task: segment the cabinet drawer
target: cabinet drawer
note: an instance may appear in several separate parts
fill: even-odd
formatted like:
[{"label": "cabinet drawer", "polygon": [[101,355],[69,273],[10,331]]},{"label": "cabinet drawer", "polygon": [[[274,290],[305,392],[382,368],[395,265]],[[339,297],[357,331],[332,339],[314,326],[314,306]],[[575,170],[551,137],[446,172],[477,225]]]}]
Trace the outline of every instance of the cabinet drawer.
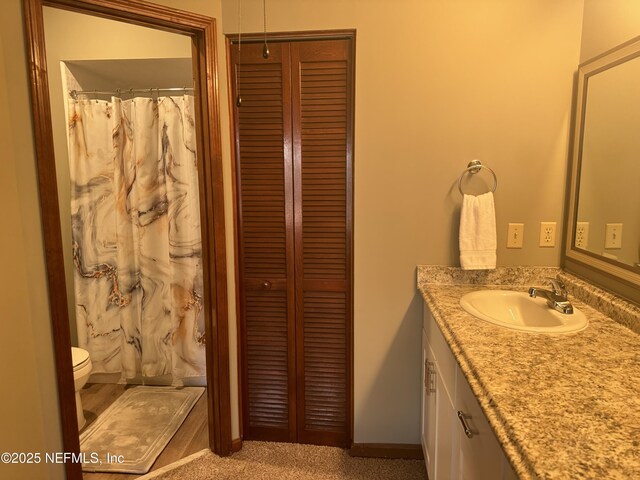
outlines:
[{"label": "cabinet drawer", "polygon": [[437,360],[441,383],[446,391],[446,394],[451,402],[453,402],[455,391],[455,379],[457,363],[440,329],[427,306],[425,304],[424,309],[424,320],[423,324],[424,332]]}]

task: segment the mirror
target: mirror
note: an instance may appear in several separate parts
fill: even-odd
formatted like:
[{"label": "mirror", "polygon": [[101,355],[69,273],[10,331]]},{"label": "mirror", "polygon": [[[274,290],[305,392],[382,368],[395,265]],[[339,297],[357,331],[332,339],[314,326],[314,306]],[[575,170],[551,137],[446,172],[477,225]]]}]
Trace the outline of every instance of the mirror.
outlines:
[{"label": "mirror", "polygon": [[565,252],[566,258],[628,285],[640,287],[640,172],[640,137],[637,133],[640,120],[640,36],[581,65],[578,71],[576,98],[576,110],[566,246]]}]

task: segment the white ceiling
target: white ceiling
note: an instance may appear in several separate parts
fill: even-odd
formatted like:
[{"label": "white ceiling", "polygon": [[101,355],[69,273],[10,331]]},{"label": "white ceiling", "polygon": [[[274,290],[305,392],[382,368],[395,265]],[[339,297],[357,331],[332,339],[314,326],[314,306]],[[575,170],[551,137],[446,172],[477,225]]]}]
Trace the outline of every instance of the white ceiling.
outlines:
[{"label": "white ceiling", "polygon": [[83,90],[114,90],[118,88],[123,91],[131,89],[193,87],[194,83],[191,58],[161,58],[157,59],[121,59],[64,61],[64,63]]}]

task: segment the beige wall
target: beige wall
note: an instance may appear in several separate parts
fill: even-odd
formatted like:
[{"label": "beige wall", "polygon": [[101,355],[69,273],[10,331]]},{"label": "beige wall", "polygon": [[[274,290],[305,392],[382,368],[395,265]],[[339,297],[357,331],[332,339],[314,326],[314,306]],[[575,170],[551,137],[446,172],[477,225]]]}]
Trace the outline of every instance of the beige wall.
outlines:
[{"label": "beige wall", "polygon": [[583,30],[580,57],[581,63],[639,35],[640,35],[640,3],[636,0],[584,0],[584,9]]},{"label": "beige wall", "polygon": [[[3,366],[3,393],[0,397],[0,452],[38,452],[61,451],[61,440],[47,294],[45,276],[43,247],[39,211],[28,83],[20,0],[4,1],[0,24],[0,138],[2,149],[2,172],[0,176],[0,197],[5,225],[0,240],[0,264],[3,272],[0,283],[0,361]],[[0,477],[14,479],[63,478],[64,470],[62,465],[0,465]]]},{"label": "beige wall", "polygon": [[[0,280],[0,360],[5,367],[3,380],[10,394],[5,393],[0,399],[0,451],[53,452],[62,450],[46,282],[42,234],[39,210],[32,122],[31,117],[28,75],[21,0],[5,0],[0,18],[0,106],[0,144],[2,148],[2,173],[0,177],[0,194],[6,225],[0,240],[0,262],[4,273]],[[40,478],[60,479],[64,477],[64,466],[39,464],[39,466],[12,466],[0,465],[0,477],[18,480]],[[221,19],[220,0],[164,0],[157,3],[193,11]],[[228,138],[228,118],[226,100],[226,80],[223,60],[220,73],[223,122],[221,126],[223,139]],[[223,141],[223,156],[225,160],[225,173],[229,175],[229,141]],[[231,325],[235,327],[233,287],[228,296],[232,306]],[[218,43],[218,56],[224,58],[224,40],[221,34]],[[232,427],[238,434],[237,413]],[[227,238],[232,239],[232,230],[229,225]],[[230,185],[226,185],[227,191],[230,197]],[[232,251],[228,258],[232,266]],[[232,406],[238,402],[232,398]],[[235,389],[235,378],[232,374]]]},{"label": "beige wall", "polygon": [[[557,236],[557,248],[538,248],[539,221],[556,221],[561,232],[573,74],[579,61],[582,0],[453,1],[419,0],[386,1],[378,0],[280,0],[267,3],[269,31],[357,28],[355,139],[355,442],[419,443],[421,300],[415,289],[415,268],[417,264],[459,265],[457,246],[458,221],[461,198],[455,184],[469,160],[479,158],[496,171],[499,180],[496,196],[499,265],[559,265],[561,235]],[[242,31],[262,30],[262,4],[256,0],[242,3]],[[507,222],[525,222],[525,249],[506,250]],[[225,32],[237,32],[237,0],[222,0]]]},{"label": "beige wall", "polygon": [[[468,161],[479,157],[497,172],[500,184],[496,195],[500,264],[558,265],[559,249],[536,248],[538,221],[561,221],[572,76],[579,54],[582,2],[578,0],[457,1],[305,0],[269,2],[269,30],[357,28],[355,204],[356,237],[355,334],[355,393],[356,421],[355,442],[418,443],[421,299],[415,293],[415,265],[424,263],[457,265],[457,217],[460,200],[454,184]],[[4,365],[15,363],[15,357],[28,358],[20,372],[11,373],[7,383],[21,387],[27,399],[5,396],[1,401],[3,450],[56,451],[60,443],[37,191],[20,0],[3,2],[0,90],[6,97],[0,119],[3,149],[2,200],[15,231],[2,240],[3,263],[13,274],[0,280],[1,315],[16,321],[2,321],[1,354]],[[236,31],[236,0],[164,0],[156,2],[225,19],[226,32]],[[228,109],[223,36],[218,43],[224,170],[226,199],[231,199]],[[506,222],[526,222],[525,249],[512,251],[505,250]],[[237,391],[233,274],[231,269],[229,294],[232,391]],[[262,26],[260,1],[243,2],[243,31],[259,31]],[[29,466],[11,473],[12,478],[44,477]],[[227,243],[233,245],[231,202],[226,201]],[[61,478],[62,468],[49,467],[51,478]],[[233,251],[228,248],[228,265],[233,266]],[[237,412],[233,420],[234,432],[238,433]]]}]

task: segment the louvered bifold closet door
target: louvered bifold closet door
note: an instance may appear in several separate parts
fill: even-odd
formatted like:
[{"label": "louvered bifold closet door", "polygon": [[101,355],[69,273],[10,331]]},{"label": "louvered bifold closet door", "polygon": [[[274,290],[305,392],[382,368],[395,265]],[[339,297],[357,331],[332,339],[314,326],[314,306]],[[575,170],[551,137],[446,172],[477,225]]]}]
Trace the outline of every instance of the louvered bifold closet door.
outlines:
[{"label": "louvered bifold closet door", "polygon": [[262,58],[262,44],[246,44],[241,47],[241,64],[238,72],[237,49],[232,50],[232,75],[237,78],[237,86],[242,102],[235,115],[236,126],[238,219],[240,305],[242,349],[243,431],[245,439],[284,441],[295,441],[296,401],[295,370],[295,320],[293,240],[293,195],[292,190],[290,57],[288,44],[272,44],[269,59]]},{"label": "louvered bifold closet door", "polygon": [[296,265],[296,317],[298,388],[298,442],[347,446],[350,438],[350,394],[351,296],[352,152],[352,89],[351,40],[325,40],[291,43],[295,233]]}]

